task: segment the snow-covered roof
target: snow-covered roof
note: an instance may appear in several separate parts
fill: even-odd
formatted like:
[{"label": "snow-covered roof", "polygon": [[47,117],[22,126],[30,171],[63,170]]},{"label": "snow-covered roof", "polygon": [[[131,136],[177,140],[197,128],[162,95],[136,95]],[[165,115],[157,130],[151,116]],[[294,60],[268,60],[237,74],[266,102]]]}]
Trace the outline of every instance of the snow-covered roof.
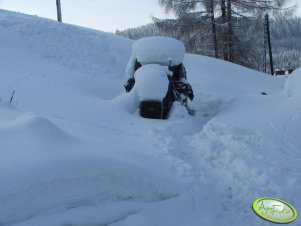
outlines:
[{"label": "snow-covered roof", "polygon": [[184,58],[185,48],[183,43],[175,39],[167,37],[147,37],[139,40],[134,43],[133,48],[133,53],[136,57],[139,62],[143,65],[148,64],[159,64],[167,66],[173,66],[182,63]]}]

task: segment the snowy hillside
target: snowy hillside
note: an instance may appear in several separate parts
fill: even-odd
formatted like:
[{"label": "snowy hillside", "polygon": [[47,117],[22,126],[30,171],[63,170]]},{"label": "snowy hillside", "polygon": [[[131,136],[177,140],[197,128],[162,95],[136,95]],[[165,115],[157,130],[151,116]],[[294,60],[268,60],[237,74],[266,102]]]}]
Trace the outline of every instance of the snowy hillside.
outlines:
[{"label": "snowy hillside", "polygon": [[[273,77],[222,61],[206,57],[186,54],[184,60],[189,80],[195,92],[195,98],[191,105],[196,111],[195,117],[177,112],[168,120],[154,120],[141,118],[136,111],[132,93],[126,94],[123,89],[126,65],[131,55],[132,41],[102,32],[1,10],[0,15],[0,210],[0,226],[96,226],[100,225],[117,226],[169,226],[272,225],[254,214],[251,207],[253,201],[258,198],[268,196],[282,199],[294,205],[297,210],[301,210],[301,101],[301,69],[295,71],[291,77]],[[14,90],[13,104],[8,104]],[[292,225],[301,225],[298,218]]]}]

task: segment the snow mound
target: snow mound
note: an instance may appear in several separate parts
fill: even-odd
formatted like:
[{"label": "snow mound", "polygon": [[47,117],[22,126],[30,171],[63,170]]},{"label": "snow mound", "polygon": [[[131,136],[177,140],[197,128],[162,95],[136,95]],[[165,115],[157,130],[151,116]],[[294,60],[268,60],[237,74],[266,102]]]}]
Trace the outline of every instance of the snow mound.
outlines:
[{"label": "snow mound", "polygon": [[151,64],[143,66],[136,71],[134,76],[135,78],[135,86],[137,91],[140,98],[140,100],[163,100],[163,99],[166,95],[168,88],[169,82],[167,76],[167,72],[166,68],[156,64]]},{"label": "snow mound", "polygon": [[13,139],[19,142],[22,141],[28,143],[29,140],[33,138],[38,142],[42,143],[46,141],[52,140],[56,142],[69,140],[72,137],[56,125],[50,121],[45,118],[38,116],[30,114],[23,114],[11,122],[1,127],[0,128],[0,136],[2,141]]},{"label": "snow mound", "polygon": [[[0,153],[2,160],[5,160],[0,168],[7,169],[16,166],[31,164],[36,161],[58,154],[63,153],[67,146],[74,145],[78,143],[77,139],[67,132],[63,130],[55,124],[45,118],[29,114],[23,114],[12,121],[4,123],[0,128],[0,142],[2,146],[0,149]],[[19,157],[23,161],[16,161]]]},{"label": "snow mound", "polygon": [[0,103],[0,116],[1,114],[0,121],[0,128],[4,125],[8,123],[8,122],[13,120],[17,118],[20,114],[20,112],[10,104],[8,103],[6,103],[1,100]]},{"label": "snow mound", "polygon": [[[123,72],[131,52],[133,42],[100,32],[0,10],[0,59],[1,65],[0,88],[0,194],[0,225],[34,226],[91,225],[130,226],[151,225],[195,226],[244,225],[248,226],[269,224],[254,214],[251,205],[255,199],[265,196],[281,198],[301,210],[300,122],[301,118],[300,89],[300,68],[291,76],[274,77],[213,58],[187,54],[184,61],[189,81],[194,89],[195,99],[189,106],[197,112],[194,117],[185,115],[181,106],[175,106],[175,115],[167,120],[146,120],[140,117],[135,110],[139,101],[136,91],[128,93],[122,92]],[[149,85],[149,78],[153,83],[153,71],[161,85],[164,70],[150,66],[145,74],[141,68],[142,81]],[[16,93],[11,104],[7,104],[14,89]],[[168,42],[156,53],[161,53],[162,49],[174,44]],[[149,50],[155,55],[156,45]],[[130,58],[133,66],[136,59]],[[165,63],[170,56],[164,56]]]},{"label": "snow mound", "polygon": [[[34,167],[26,167],[22,172],[18,172],[15,179],[18,179],[18,186],[12,189],[7,189],[12,185],[10,179],[3,176],[3,182],[7,182],[4,186],[0,186],[1,196],[0,215],[1,223],[9,223],[29,219],[33,216],[37,217],[59,213],[86,206],[95,206],[101,204],[119,203],[152,202],[161,201],[175,197],[178,195],[175,187],[168,187],[168,182],[156,175],[153,175],[142,168],[108,158],[101,158],[89,155],[78,157],[70,155],[68,161],[58,156],[56,160],[45,161],[39,164],[34,163]],[[22,179],[23,175],[27,180]]]},{"label": "snow mound", "polygon": [[293,74],[290,76],[288,78],[285,83],[284,88],[284,90],[286,94],[288,97],[292,97],[293,96],[297,98],[298,97],[300,98],[301,96],[301,92],[300,88],[301,82],[301,68],[295,70]]},{"label": "snow mound", "polygon": [[[13,225],[16,226],[48,226],[77,225],[111,225],[113,226],[116,221],[124,219],[139,212],[142,208],[142,204],[136,203],[126,204],[128,203],[116,203],[112,204],[105,204],[93,206],[85,206],[73,208],[68,209],[62,212],[52,213],[46,216],[39,216],[35,218],[31,219],[31,218],[19,223]],[[65,223],[68,222],[68,224]]]},{"label": "snow mound", "polygon": [[[215,210],[221,214],[221,219],[227,218],[227,215],[232,217],[227,220],[233,225],[239,225],[239,220],[236,215],[244,216],[244,219],[254,219],[252,213],[244,211],[246,206],[250,205],[256,197],[266,196],[277,197],[281,196],[288,200],[294,200],[295,198],[293,194],[296,186],[300,187],[300,183],[297,183],[300,173],[295,164],[298,164],[298,154],[295,153],[282,143],[271,138],[260,132],[241,128],[233,127],[212,121],[205,125],[202,131],[186,140],[191,148],[189,160],[195,168],[194,171],[202,172],[200,178],[202,185],[209,187],[212,192],[218,194],[217,198],[220,203],[220,209]],[[223,224],[217,220],[214,225]],[[205,202],[207,194],[202,194]],[[229,210],[228,205],[236,207]],[[287,156],[291,156],[289,162]],[[212,181],[210,178],[216,178]]]},{"label": "snow mound", "polygon": [[170,119],[176,120],[174,119],[188,118],[189,116],[188,112],[185,106],[180,103],[181,102],[175,101],[173,104],[169,114],[170,114],[170,115],[169,119],[172,120]]},{"label": "snow mound", "polygon": [[173,66],[182,63],[184,58],[185,48],[183,43],[175,39],[166,37],[149,37],[138,40],[134,43],[133,48],[133,53],[138,61],[143,65],[148,64],[159,64],[167,66]]},{"label": "snow mound", "polygon": [[[57,63],[70,68],[83,72],[96,75],[100,75],[114,78],[123,76],[123,68],[118,65],[126,65],[127,56],[130,52],[130,48],[131,40],[100,31],[67,24],[60,24],[55,21],[22,14],[13,13],[2,10],[0,12],[0,28],[4,28],[6,32],[11,32],[16,34],[21,37],[25,44],[35,53],[53,63]],[[104,68],[103,65],[109,65]]]},{"label": "snow mound", "polygon": [[[282,91],[283,87],[284,78],[279,76],[272,76],[234,64],[225,61],[204,56],[187,54],[186,53],[184,63],[186,67],[188,80],[194,89],[197,95],[194,96],[198,97],[199,96],[198,92],[200,91],[205,94],[216,95],[223,96],[227,98],[238,97],[248,95],[257,95],[264,91],[269,94],[274,94]],[[205,102],[208,98],[203,98]]]}]

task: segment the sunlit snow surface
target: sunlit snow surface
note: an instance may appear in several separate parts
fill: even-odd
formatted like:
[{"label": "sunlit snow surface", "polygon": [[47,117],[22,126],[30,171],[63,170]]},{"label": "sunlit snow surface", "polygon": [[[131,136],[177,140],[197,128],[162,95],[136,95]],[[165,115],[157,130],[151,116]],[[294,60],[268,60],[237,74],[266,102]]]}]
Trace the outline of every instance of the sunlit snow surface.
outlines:
[{"label": "sunlit snow surface", "polygon": [[[197,112],[193,118],[184,112],[179,105],[174,105],[173,114],[169,120],[154,120],[141,118],[137,112],[137,100],[133,91],[126,95],[122,85],[125,81],[125,68],[131,55],[132,41],[101,32],[0,10],[0,217],[0,225],[29,226],[96,226],[100,225],[121,226],[172,226],[271,225],[252,213],[251,204],[256,198],[269,196],[282,199],[292,204],[297,210],[301,210],[301,139],[301,70],[296,70],[291,77],[273,77],[222,61],[206,57],[186,54],[184,60],[188,77],[195,93],[195,100],[189,104]],[[14,89],[15,94],[11,105],[9,102]],[[301,225],[299,218],[291,225]]]},{"label": "sunlit snow surface", "polygon": [[141,100],[158,100],[162,101],[163,99],[166,95],[168,88],[169,84],[168,75],[168,69],[156,64],[149,64],[141,67],[136,71],[134,75],[135,81],[135,87],[133,92],[136,91],[138,95]]},{"label": "sunlit snow surface", "polygon": [[183,43],[177,40],[167,37],[147,37],[136,41],[133,45],[133,54],[136,58],[142,65],[149,64],[159,64],[167,66],[173,66],[182,63],[184,57],[185,49]]}]

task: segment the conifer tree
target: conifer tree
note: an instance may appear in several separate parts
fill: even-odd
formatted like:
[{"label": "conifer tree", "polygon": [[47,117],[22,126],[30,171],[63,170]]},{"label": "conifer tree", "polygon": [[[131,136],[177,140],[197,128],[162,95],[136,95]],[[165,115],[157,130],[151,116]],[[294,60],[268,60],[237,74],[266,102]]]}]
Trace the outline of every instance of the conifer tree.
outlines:
[{"label": "conifer tree", "polygon": [[159,0],[159,4],[168,12],[174,13],[176,19],[168,20],[161,20],[154,17],[154,21],[158,27],[166,32],[173,31],[176,37],[185,42],[188,50],[206,55],[223,58],[225,60],[248,66],[255,67],[249,63],[256,60],[251,58],[256,55],[254,46],[259,45],[256,39],[252,40],[247,36],[251,28],[253,33],[257,31],[258,25],[262,23],[263,17],[266,12],[276,13],[285,12],[284,6],[290,0]]}]

